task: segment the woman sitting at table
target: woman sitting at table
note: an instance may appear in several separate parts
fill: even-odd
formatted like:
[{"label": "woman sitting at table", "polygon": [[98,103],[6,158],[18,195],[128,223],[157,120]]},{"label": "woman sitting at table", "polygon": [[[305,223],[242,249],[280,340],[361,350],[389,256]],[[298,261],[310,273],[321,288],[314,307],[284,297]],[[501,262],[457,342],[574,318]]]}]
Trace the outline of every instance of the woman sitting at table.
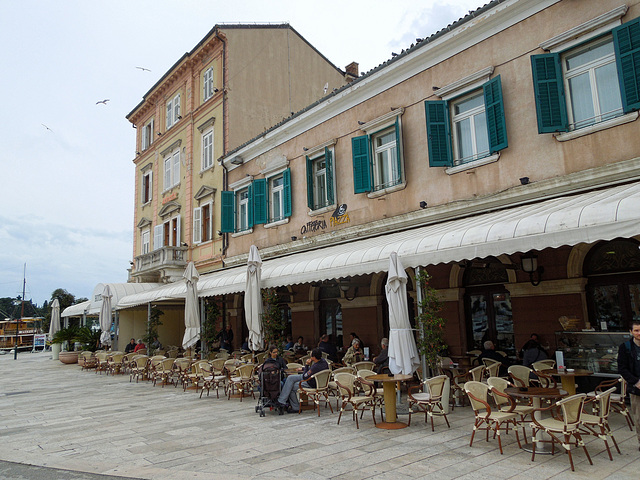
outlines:
[{"label": "woman sitting at table", "polygon": [[346,365],[350,365],[364,360],[364,354],[361,347],[361,343],[359,339],[355,339],[352,344],[347,351],[343,358],[343,363]]}]

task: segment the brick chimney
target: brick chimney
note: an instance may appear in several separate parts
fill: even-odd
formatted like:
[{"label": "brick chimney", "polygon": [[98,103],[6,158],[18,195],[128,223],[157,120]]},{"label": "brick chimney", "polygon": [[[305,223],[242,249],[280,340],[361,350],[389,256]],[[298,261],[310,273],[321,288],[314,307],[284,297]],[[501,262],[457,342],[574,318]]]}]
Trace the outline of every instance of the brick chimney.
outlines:
[{"label": "brick chimney", "polygon": [[352,62],[345,67],[346,75],[345,75],[347,82],[351,82],[352,81],[359,76],[359,64],[356,62]]}]

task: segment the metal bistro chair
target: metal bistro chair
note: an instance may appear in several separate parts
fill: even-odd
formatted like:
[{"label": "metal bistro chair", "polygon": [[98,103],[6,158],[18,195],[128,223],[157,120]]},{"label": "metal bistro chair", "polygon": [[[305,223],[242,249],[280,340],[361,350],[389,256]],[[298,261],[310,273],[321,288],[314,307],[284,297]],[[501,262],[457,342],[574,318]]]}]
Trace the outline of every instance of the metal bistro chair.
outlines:
[{"label": "metal bistro chair", "polygon": [[422,385],[410,387],[408,393],[409,418],[407,425],[410,427],[412,411],[412,407],[415,406],[425,413],[425,423],[430,418],[432,433],[434,430],[433,415],[443,416],[449,429],[450,427],[446,414],[441,402],[447,375],[441,375],[425,380],[423,384],[426,390],[425,392],[418,392]]},{"label": "metal bistro chair", "polygon": [[[374,388],[373,384],[362,378],[358,379],[355,375],[348,373],[336,373],[335,380],[338,387],[341,403],[339,415],[337,424],[339,424],[343,413],[346,407],[351,406],[352,410],[352,419],[355,420],[357,429],[359,429],[358,414],[358,409],[362,406],[362,413],[368,407],[371,411],[374,424],[376,424],[375,415],[375,409],[376,403],[373,392]],[[365,389],[365,395],[356,395],[355,392],[358,389]]]},{"label": "metal bistro chair", "polygon": [[[314,402],[319,415],[320,417],[320,403],[321,399],[325,399],[325,408],[328,403],[332,414],[333,410],[328,398],[329,394],[329,383],[331,376],[331,370],[327,369],[316,373],[306,380],[307,384],[312,379],[315,381],[316,387],[306,387],[303,385],[305,382],[300,382],[299,389],[298,391],[302,394],[306,394],[308,398]],[[302,413],[302,402],[299,402],[299,413]]]},{"label": "metal bistro chair", "polygon": [[621,454],[620,450],[616,441],[612,434],[608,419],[611,408],[611,396],[615,391],[617,387],[613,387],[605,391],[596,394],[595,397],[588,399],[587,402],[592,402],[598,406],[593,408],[598,412],[593,415],[582,413],[582,427],[584,427],[583,433],[595,436],[603,440],[610,460],[613,461],[607,438],[610,437],[618,453]]},{"label": "metal bistro chair", "polygon": [[496,405],[501,411],[512,412],[519,415],[520,420],[516,422],[521,426],[525,443],[528,443],[525,428],[525,417],[533,412],[534,408],[532,405],[516,404],[514,408],[512,408],[512,404],[509,400],[510,397],[505,392],[506,387],[513,387],[513,385],[505,379],[500,377],[491,377],[487,379],[487,384],[492,388],[491,393]]},{"label": "metal bistro chair", "polygon": [[[599,393],[601,393],[609,388],[620,384],[620,393],[612,393],[610,397],[611,399],[611,403],[610,408],[614,413],[618,413],[625,417],[627,424],[631,431],[633,431],[634,421],[626,404],[625,400],[627,393],[627,382],[620,376],[619,378],[603,381],[597,386],[594,391],[587,394],[588,398],[593,398]],[[597,414],[598,402],[593,402],[594,414]]]}]

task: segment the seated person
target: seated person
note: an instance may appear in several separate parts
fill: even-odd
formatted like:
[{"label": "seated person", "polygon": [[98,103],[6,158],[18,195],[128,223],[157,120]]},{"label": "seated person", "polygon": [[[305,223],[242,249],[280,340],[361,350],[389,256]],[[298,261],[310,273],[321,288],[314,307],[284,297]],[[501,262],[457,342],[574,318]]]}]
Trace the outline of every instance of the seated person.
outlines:
[{"label": "seated person", "polygon": [[135,349],[137,344],[135,338],[131,338],[130,342],[126,345],[125,350],[125,354],[131,353],[134,352]]},{"label": "seated person", "polygon": [[162,345],[159,340],[157,336],[156,336],[154,341],[152,342],[151,347],[154,349],[162,349]]},{"label": "seated person", "polygon": [[134,353],[140,351],[138,350],[146,349],[146,347],[142,340],[143,339],[138,339],[137,342],[137,344],[134,349]]},{"label": "seated person", "polygon": [[488,340],[483,343],[484,348],[483,352],[478,356],[479,365],[483,365],[482,359],[486,358],[500,362],[501,364],[499,371],[499,376],[506,376],[508,373],[508,367],[510,366],[510,362],[508,358],[499,353],[495,351],[495,346],[491,340]]},{"label": "seated person", "polygon": [[547,359],[548,357],[546,352],[536,340],[530,339],[523,347],[523,365],[531,368],[532,364],[538,361]]},{"label": "seated person", "polygon": [[293,348],[295,344],[293,341],[292,336],[288,334],[286,338],[287,342],[284,348],[285,350],[289,350]]},{"label": "seated person", "polygon": [[381,341],[381,352],[377,356],[373,358],[373,361],[376,365],[375,369],[376,373],[383,373],[384,370],[388,368],[389,363],[388,352],[388,346],[389,342],[388,338],[383,338]]},{"label": "seated person", "polygon": [[243,351],[250,352],[251,350],[249,346],[249,337],[246,337],[243,344],[242,343],[241,350]]},{"label": "seated person", "polygon": [[349,348],[343,358],[343,363],[346,365],[350,365],[364,360],[364,355],[363,351],[361,347],[361,343],[359,339],[354,339],[353,344]]},{"label": "seated person", "polygon": [[297,396],[297,391],[301,382],[303,382],[303,386],[310,388],[316,388],[315,380],[309,378],[313,375],[321,371],[329,369],[328,363],[322,356],[322,351],[317,348],[311,352],[311,358],[307,360],[306,364],[301,374],[293,375],[288,375],[281,392],[278,401],[279,406],[286,407],[288,403],[292,411],[299,410],[299,402]]},{"label": "seated person", "polygon": [[308,349],[306,345],[304,345],[302,336],[299,336],[296,343],[293,346],[294,351],[298,352],[299,353],[303,352],[306,353]]},{"label": "seated person", "polygon": [[329,335],[323,334],[318,345],[318,347],[320,350],[328,355],[330,360],[335,361],[337,360],[337,350],[334,344],[330,343]]}]

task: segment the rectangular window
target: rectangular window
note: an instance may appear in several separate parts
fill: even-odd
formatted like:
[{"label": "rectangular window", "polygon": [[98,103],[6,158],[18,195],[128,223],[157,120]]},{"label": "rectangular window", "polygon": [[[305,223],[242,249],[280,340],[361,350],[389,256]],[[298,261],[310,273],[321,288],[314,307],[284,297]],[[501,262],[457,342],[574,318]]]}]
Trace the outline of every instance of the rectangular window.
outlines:
[{"label": "rectangular window", "polygon": [[151,231],[147,230],[142,232],[141,237],[141,254],[145,254],[149,253],[150,249],[150,232]]},{"label": "rectangular window", "polygon": [[279,175],[270,179],[269,183],[270,191],[270,222],[280,221],[283,217],[284,206],[283,205],[284,200],[283,189],[284,183],[283,176]]},{"label": "rectangular window", "polygon": [[622,104],[616,67],[613,40],[609,38],[591,43],[586,46],[572,50],[561,56],[562,62],[565,89],[568,93],[567,98],[569,130],[573,130],[616,117],[622,114]]},{"label": "rectangular window", "polygon": [[469,163],[496,153],[508,146],[505,115],[500,75],[481,85],[480,89],[468,91],[453,99],[437,101],[425,101],[425,108],[429,162],[430,167],[450,167]]},{"label": "rectangular window", "polygon": [[403,183],[401,144],[401,131],[399,119],[397,116],[394,123],[385,125],[380,129],[368,135],[352,138],[352,148],[354,179],[354,193],[360,193],[381,191]]},{"label": "rectangular window", "polygon": [[164,190],[167,190],[179,184],[180,182],[180,151],[176,149],[176,151],[169,155],[165,157],[164,162]]},{"label": "rectangular window", "polygon": [[142,130],[141,147],[142,151],[146,150],[153,143],[154,127],[154,120],[152,119],[146,124],[145,124]]},{"label": "rectangular window", "polygon": [[249,189],[245,188],[236,192],[237,206],[236,231],[243,231],[249,229]]},{"label": "rectangular window", "polygon": [[202,139],[202,170],[210,169],[213,165],[213,128],[203,134]]},{"label": "rectangular window", "polygon": [[324,153],[318,156],[306,156],[307,183],[307,204],[310,210],[317,210],[334,204],[334,189],[333,162],[333,151],[325,146]]},{"label": "rectangular window", "polygon": [[637,59],[640,52],[640,19],[635,19],[612,29],[611,34],[582,45],[561,52],[537,55],[531,57],[538,127],[538,133],[565,132],[575,130],[599,123],[622,115],[640,109],[640,63]]},{"label": "rectangular window", "polygon": [[166,107],[166,129],[170,128],[181,119],[180,106],[180,94],[178,94],[173,98],[167,102]]},{"label": "rectangular window", "polygon": [[194,209],[193,224],[193,243],[199,243],[206,242],[212,239],[212,203],[208,203]]},{"label": "rectangular window", "polygon": [[162,226],[162,230],[163,246],[180,246],[180,215],[179,215],[164,222]]},{"label": "rectangular window", "polygon": [[150,170],[142,174],[141,198],[141,204],[145,204],[151,201],[152,197],[152,171]]},{"label": "rectangular window", "polygon": [[154,226],[154,239],[153,246],[154,250],[156,250],[163,247],[163,232],[164,228],[162,224]]},{"label": "rectangular window", "polygon": [[214,91],[213,90],[213,67],[210,67],[204,72],[203,77],[203,102],[206,101],[213,96]]}]

